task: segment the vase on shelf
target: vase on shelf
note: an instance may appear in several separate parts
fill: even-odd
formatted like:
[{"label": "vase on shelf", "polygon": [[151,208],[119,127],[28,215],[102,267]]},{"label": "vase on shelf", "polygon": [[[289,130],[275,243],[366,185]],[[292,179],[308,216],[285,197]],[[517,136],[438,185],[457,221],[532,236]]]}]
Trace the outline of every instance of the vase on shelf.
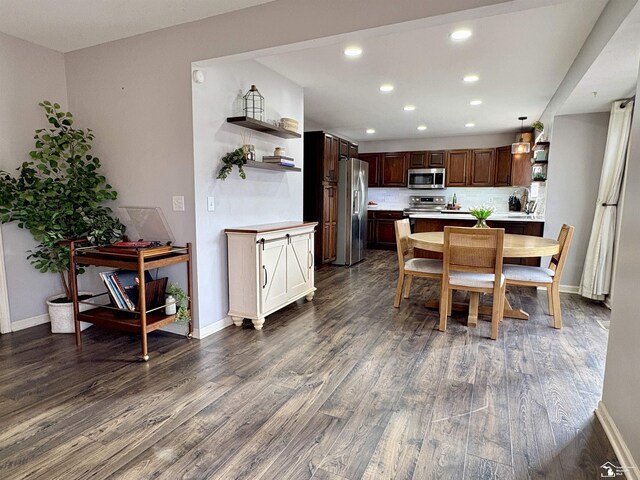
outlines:
[{"label": "vase on shelf", "polygon": [[473,228],[490,228],[486,222],[486,218],[477,218],[477,221]]}]

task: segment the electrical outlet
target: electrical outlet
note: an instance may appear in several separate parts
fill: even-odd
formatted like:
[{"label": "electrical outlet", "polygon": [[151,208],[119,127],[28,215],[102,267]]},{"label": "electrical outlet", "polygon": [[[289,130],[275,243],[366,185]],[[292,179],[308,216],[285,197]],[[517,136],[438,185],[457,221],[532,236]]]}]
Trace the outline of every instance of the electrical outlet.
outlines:
[{"label": "electrical outlet", "polygon": [[184,196],[173,196],[172,199],[173,207],[173,211],[185,211]]},{"label": "electrical outlet", "polygon": [[215,204],[214,197],[212,196],[208,196],[207,199],[207,209],[210,213],[211,212],[215,211]]}]

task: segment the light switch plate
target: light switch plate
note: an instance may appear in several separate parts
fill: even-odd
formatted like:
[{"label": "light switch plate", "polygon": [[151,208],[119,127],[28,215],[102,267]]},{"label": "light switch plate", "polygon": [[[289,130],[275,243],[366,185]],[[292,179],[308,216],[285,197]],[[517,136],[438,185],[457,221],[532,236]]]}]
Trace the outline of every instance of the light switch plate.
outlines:
[{"label": "light switch plate", "polygon": [[185,211],[184,196],[173,196],[172,199],[173,207],[173,211]]},{"label": "light switch plate", "polygon": [[215,211],[215,204],[214,197],[212,196],[208,196],[207,199],[207,210],[210,212]]}]

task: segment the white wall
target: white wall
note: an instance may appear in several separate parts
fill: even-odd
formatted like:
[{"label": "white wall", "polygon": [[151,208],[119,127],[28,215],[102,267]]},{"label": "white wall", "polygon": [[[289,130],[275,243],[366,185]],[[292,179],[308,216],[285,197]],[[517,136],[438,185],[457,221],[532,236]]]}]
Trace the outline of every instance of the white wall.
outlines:
[{"label": "white wall", "polygon": [[[273,155],[275,146],[285,147],[287,154],[296,160],[296,166],[303,167],[303,139],[282,139],[227,123],[226,117],[242,114],[233,107],[239,91],[244,95],[254,83],[265,98],[266,118],[273,119],[288,117],[300,120],[300,131],[303,131],[303,88],[253,60],[238,63],[222,62],[216,65],[198,69],[204,72],[206,80],[201,84],[194,84],[193,92],[194,163],[195,185],[196,235],[198,248],[197,280],[200,287],[197,311],[200,330],[226,317],[228,310],[227,245],[224,228],[302,219],[303,197],[303,177],[301,172],[277,172],[246,168],[247,179],[241,180],[235,167],[232,174],[224,181],[215,179],[224,154],[241,146],[246,141],[255,146],[258,160],[265,155]],[[215,200],[215,212],[207,211],[207,196],[213,196]]]},{"label": "white wall", "polygon": [[[619,430],[636,462],[640,460],[640,419],[637,406],[640,395],[640,350],[638,346],[640,339],[640,323],[638,319],[638,287],[640,283],[640,251],[637,246],[640,236],[640,216],[638,212],[640,205],[640,189],[636,187],[640,182],[640,108],[635,107],[626,175],[626,187],[624,196],[617,268],[615,277],[616,293],[613,302],[604,380],[603,402]],[[640,94],[640,82],[639,80],[636,95],[636,99]]]},{"label": "white wall", "polygon": [[384,152],[426,150],[453,149],[491,148],[508,145],[515,141],[516,131],[509,133],[456,136],[396,140],[374,141],[367,141],[359,142],[359,153]]},{"label": "white wall", "polygon": [[[66,109],[67,99],[64,59],[62,54],[10,36],[0,33],[0,169],[15,173],[15,169],[23,162],[29,159],[29,153],[34,147],[34,130],[48,126],[42,108],[37,104],[44,100],[59,102]],[[12,322],[44,314],[47,310],[45,300],[49,296],[63,291],[57,274],[41,274],[26,260],[27,252],[36,245],[30,233],[20,229],[13,223],[1,226],[11,317]]]},{"label": "white wall", "polygon": [[564,268],[561,284],[568,286],[579,286],[594,215],[606,142],[609,119],[609,113],[595,113],[591,114],[556,116],[551,141],[548,169],[545,237],[556,237],[564,223],[573,225],[575,230],[567,261]]}]

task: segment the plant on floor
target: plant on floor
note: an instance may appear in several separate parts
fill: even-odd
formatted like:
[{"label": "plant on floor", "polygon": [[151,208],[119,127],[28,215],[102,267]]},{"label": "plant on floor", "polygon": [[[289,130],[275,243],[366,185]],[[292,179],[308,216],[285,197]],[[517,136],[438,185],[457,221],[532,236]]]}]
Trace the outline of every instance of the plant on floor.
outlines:
[{"label": "plant on floor", "polygon": [[216,178],[219,179],[225,180],[232,171],[234,165],[238,167],[239,176],[243,179],[246,179],[246,174],[243,167],[246,161],[246,156],[244,151],[242,147],[228,153],[222,157],[223,166],[220,169]]},{"label": "plant on floor", "polygon": [[[29,230],[38,244],[28,255],[32,265],[42,273],[50,272],[59,274],[68,302],[70,297],[69,280],[69,248],[62,240],[86,238],[89,243],[95,245],[111,243],[123,235],[124,227],[105,203],[116,199],[117,194],[100,171],[100,159],[89,154],[94,136],[91,129],[74,129],[72,113],[62,111],[59,104],[46,101],[39,104],[44,110],[46,118],[52,128],[35,130],[35,149],[30,152],[30,160],[23,163],[18,169],[18,175],[14,176],[4,171],[0,171],[0,223],[16,222],[19,228]],[[78,273],[84,273],[79,267]]]},{"label": "plant on floor", "polygon": [[168,286],[167,293],[175,298],[176,303],[177,307],[176,318],[176,322],[180,324],[187,324],[191,321],[191,317],[188,308],[188,302],[189,298],[182,288],[173,283]]}]

